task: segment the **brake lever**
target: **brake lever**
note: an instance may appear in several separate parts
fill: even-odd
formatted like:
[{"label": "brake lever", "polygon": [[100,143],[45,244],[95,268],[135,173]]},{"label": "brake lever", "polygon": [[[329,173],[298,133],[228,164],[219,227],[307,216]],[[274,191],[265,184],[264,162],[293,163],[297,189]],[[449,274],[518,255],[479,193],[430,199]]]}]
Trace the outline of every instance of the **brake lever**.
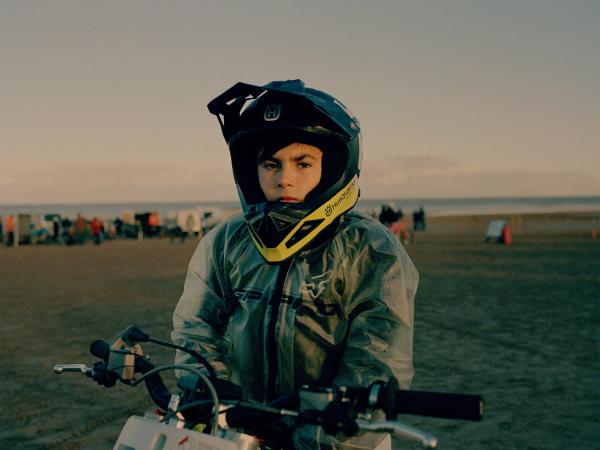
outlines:
[{"label": "brake lever", "polygon": [[54,373],[59,375],[65,372],[78,372],[83,374],[87,377],[92,377],[93,370],[84,364],[68,364],[60,365],[54,365]]},{"label": "brake lever", "polygon": [[437,448],[438,442],[436,437],[428,433],[422,431],[416,428],[401,422],[384,420],[386,421],[371,422],[357,418],[356,422],[359,428],[359,429],[367,431],[387,431],[411,440],[421,442],[424,447],[431,448]]}]

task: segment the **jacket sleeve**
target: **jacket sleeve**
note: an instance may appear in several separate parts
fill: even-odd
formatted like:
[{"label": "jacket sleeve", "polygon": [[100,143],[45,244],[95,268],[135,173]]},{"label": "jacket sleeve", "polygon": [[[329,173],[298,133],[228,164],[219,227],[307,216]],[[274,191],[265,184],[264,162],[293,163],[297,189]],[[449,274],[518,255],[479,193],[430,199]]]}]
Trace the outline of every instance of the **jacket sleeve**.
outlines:
[{"label": "jacket sleeve", "polygon": [[392,375],[396,377],[401,388],[409,389],[413,375],[413,345],[414,299],[418,283],[418,274],[412,262],[397,239],[386,230],[376,229],[365,233],[357,246],[355,255],[348,263],[345,276],[345,296],[343,308],[349,323],[346,344],[338,374],[335,380],[336,384],[358,385],[365,386],[376,380],[386,380]]},{"label": "jacket sleeve", "polygon": [[[171,336],[173,343],[196,351],[208,359],[220,378],[229,379],[230,375],[227,358],[225,332],[233,306],[232,296],[228,293],[223,275],[224,271],[219,269],[220,259],[213,250],[218,247],[219,230],[215,229],[201,240],[189,263],[183,293],[177,305],[173,315],[173,330]],[[200,366],[195,359],[185,352],[176,351],[175,363]]]}]

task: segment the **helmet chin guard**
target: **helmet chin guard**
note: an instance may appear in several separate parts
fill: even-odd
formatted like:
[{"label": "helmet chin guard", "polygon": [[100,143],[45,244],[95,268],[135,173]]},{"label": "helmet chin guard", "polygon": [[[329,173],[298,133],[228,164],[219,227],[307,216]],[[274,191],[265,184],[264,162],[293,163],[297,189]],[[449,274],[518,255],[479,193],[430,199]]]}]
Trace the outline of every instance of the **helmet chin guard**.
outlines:
[{"label": "helmet chin guard", "polygon": [[[359,121],[338,100],[326,93],[307,87],[299,80],[273,82],[261,87],[242,83],[238,83],[208,104],[209,111],[217,116],[225,139],[229,147],[235,180],[246,222],[257,249],[268,262],[280,262],[286,260],[307,246],[338,217],[353,208],[359,197],[358,177],[360,172],[362,144]],[[323,159],[321,179],[318,186],[310,192],[303,203],[267,202],[258,182],[258,154],[265,149],[277,150],[293,142],[303,143],[318,147],[323,153]]]}]

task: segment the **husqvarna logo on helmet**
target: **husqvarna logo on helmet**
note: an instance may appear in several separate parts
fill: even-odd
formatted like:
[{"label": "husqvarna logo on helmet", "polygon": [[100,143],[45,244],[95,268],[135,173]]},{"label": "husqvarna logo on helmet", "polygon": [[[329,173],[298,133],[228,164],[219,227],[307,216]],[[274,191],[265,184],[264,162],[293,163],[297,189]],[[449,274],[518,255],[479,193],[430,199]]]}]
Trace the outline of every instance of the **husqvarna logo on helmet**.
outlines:
[{"label": "husqvarna logo on helmet", "polygon": [[264,114],[264,120],[267,121],[274,121],[278,120],[281,114],[281,104],[271,104],[266,107]]}]

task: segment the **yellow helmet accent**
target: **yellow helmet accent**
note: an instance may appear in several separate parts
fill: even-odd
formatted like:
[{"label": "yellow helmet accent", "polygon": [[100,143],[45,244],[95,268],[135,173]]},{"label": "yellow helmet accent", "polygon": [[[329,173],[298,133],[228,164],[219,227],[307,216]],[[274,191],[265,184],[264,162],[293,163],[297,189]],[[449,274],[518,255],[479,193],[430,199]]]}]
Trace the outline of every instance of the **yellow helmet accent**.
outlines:
[{"label": "yellow helmet accent", "polygon": [[[279,262],[283,261],[299,251],[329,225],[338,217],[352,208],[356,203],[359,197],[358,178],[356,175],[353,179],[321,206],[301,220],[276,247],[267,247],[254,232],[250,232],[252,237],[258,250],[265,259],[269,262]],[[300,230],[301,232],[308,222],[320,221],[316,227],[300,239],[293,239]]]}]

